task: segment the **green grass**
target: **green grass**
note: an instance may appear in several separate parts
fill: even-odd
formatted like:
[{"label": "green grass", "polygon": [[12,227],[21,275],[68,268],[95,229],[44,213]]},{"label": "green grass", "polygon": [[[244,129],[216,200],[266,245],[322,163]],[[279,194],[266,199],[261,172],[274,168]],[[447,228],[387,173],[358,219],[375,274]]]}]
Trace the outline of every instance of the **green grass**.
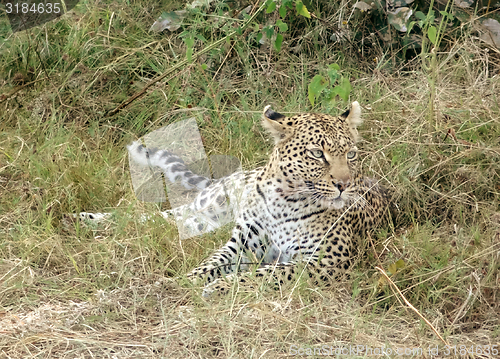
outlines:
[{"label": "green grass", "polygon": [[[69,15],[26,32],[11,34],[5,16],[0,19],[0,306],[0,349],[6,358],[142,357],[146,358],[215,357],[287,357],[293,344],[304,347],[364,345],[372,347],[413,348],[443,345],[429,327],[394,294],[375,266],[386,270],[401,258],[405,264],[391,278],[406,297],[451,345],[500,345],[500,277],[500,125],[498,55],[482,51],[471,37],[464,36],[455,56],[441,55],[436,97],[437,129],[427,123],[428,85],[421,70],[380,69],[370,56],[363,62],[331,44],[304,39],[304,52],[288,51],[285,41],[281,53],[240,40],[229,43],[160,83],[113,118],[104,114],[143,88],[146,83],[184,58],[185,48],[177,33],[156,34],[146,31],[161,12],[181,8],[179,4],[81,2]],[[162,221],[139,223],[136,214],[168,208],[167,204],[142,203],[133,196],[125,144],[165,125],[195,116],[208,154],[235,155],[247,170],[265,163],[273,143],[260,127],[260,113],[266,104],[283,113],[310,111],[306,88],[312,77],[333,62],[352,75],[351,101],[358,100],[364,106],[361,149],[364,170],[394,192],[394,220],[362,243],[350,278],[326,288],[312,288],[301,282],[294,290],[273,293],[261,292],[226,297],[207,303],[200,298],[201,289],[171,279],[183,276],[229,239],[230,225],[202,237],[179,241],[175,225]],[[91,229],[67,220],[65,214],[83,211],[111,211],[116,214],[111,222]],[[349,105],[338,101],[330,112],[337,115]],[[199,22],[195,24],[216,39],[220,34]],[[325,112],[325,108],[318,104],[312,111]]]}]

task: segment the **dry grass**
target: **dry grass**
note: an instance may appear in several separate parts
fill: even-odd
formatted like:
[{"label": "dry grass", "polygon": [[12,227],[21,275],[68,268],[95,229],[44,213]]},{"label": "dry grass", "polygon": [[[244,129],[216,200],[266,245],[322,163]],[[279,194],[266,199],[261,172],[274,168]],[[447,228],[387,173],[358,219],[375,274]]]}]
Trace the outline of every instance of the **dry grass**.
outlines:
[{"label": "dry grass", "polygon": [[[146,358],[223,357],[262,358],[291,357],[300,348],[312,350],[313,358],[362,345],[345,356],[364,357],[370,348],[374,357],[380,348],[405,349],[404,357],[430,357],[437,345],[441,357],[494,357],[477,351],[478,345],[500,345],[500,157],[499,58],[487,52],[467,36],[441,56],[436,105],[438,126],[427,123],[428,84],[416,65],[411,70],[341,61],[338,48],[310,46],[318,52],[314,56],[289,54],[286,49],[276,56],[270,50],[237,43],[231,53],[205,59],[211,68],[204,72],[195,63],[111,119],[103,114],[140,89],[146,81],[175,62],[165,55],[184,51],[177,37],[144,33],[158,12],[149,5],[104,5],[83,2],[74,14],[27,34],[12,34],[0,46],[2,53],[0,79],[0,333],[0,358]],[[240,157],[245,169],[264,164],[271,145],[259,126],[259,111],[268,103],[281,112],[308,111],[307,84],[315,73],[335,61],[352,74],[353,98],[364,106],[362,154],[364,169],[394,191],[394,220],[360,245],[359,256],[350,278],[327,288],[312,288],[301,282],[293,291],[242,293],[206,302],[200,298],[200,289],[170,280],[186,273],[228,239],[229,225],[201,238],[179,241],[175,228],[169,222],[141,223],[124,214],[151,211],[168,206],[139,203],[132,192],[124,146],[133,139],[164,125],[193,115],[197,118],[207,151]],[[445,355],[443,343],[385,282],[375,266],[390,270],[400,258],[405,264],[390,276],[404,296],[458,352]],[[65,220],[64,213],[81,211],[117,211],[114,220],[99,228],[84,228]],[[35,80],[41,80],[3,98],[19,85]],[[50,74],[43,69],[35,52],[39,54]],[[116,12],[112,26],[108,23],[112,12]],[[461,344],[470,351],[461,356]],[[336,114],[347,105],[338,103]]]}]

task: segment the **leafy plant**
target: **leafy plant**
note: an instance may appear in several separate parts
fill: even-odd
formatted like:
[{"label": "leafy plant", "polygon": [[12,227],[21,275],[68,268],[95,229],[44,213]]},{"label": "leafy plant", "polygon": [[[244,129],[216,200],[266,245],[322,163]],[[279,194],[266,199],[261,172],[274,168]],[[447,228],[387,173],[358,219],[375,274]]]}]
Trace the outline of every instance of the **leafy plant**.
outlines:
[{"label": "leafy plant", "polygon": [[341,75],[340,72],[340,66],[335,63],[328,66],[327,75],[328,76],[316,75],[308,85],[308,98],[313,108],[315,104],[320,97],[322,98],[324,103],[327,108],[332,107],[334,102],[336,101],[337,96],[347,103],[352,87],[348,78]]},{"label": "leafy plant", "polygon": [[412,21],[407,29],[409,33],[416,24],[421,28],[423,35],[420,55],[422,63],[422,68],[427,74],[427,79],[429,84],[430,90],[428,108],[428,114],[429,122],[432,122],[435,116],[434,104],[436,95],[436,83],[438,75],[437,49],[438,49],[443,38],[445,29],[449,21],[454,21],[454,16],[448,12],[452,0],[449,0],[444,11],[440,11],[441,16],[442,16],[438,27],[435,26],[435,13],[433,9],[434,0],[431,1],[427,15],[419,11],[414,14],[420,21]]},{"label": "leafy plant", "polygon": [[[239,18],[235,17],[229,19],[220,8],[227,6],[222,2],[208,1],[206,4],[196,0],[193,3],[186,5],[185,10],[167,12],[163,12],[156,22],[151,26],[150,30],[158,32],[165,30],[174,31],[182,27],[184,30],[180,36],[186,44],[187,50],[186,55],[190,62],[195,44],[194,39],[199,38],[206,40],[202,33],[206,31],[202,24],[204,23],[201,18],[207,15],[202,10],[205,5],[211,5],[215,2],[220,10],[212,12],[219,12],[220,18],[224,18],[222,25],[216,26],[221,31],[227,33],[231,32],[242,17],[244,21],[248,21],[251,17],[246,13],[251,11],[252,7],[250,6],[241,11],[238,11]],[[260,8],[264,7],[266,14],[278,13],[274,16],[266,16],[267,25],[263,26],[257,22],[252,27],[257,43],[263,44],[269,39],[278,53],[281,49],[284,38],[283,34],[289,30],[288,22],[293,21],[293,16],[288,12],[295,7],[296,15],[307,18],[311,18],[309,11],[302,1],[298,0],[284,0],[280,1],[270,0],[266,0]],[[236,27],[236,31],[239,35],[243,34],[241,27]]]},{"label": "leafy plant", "polygon": [[[399,260],[388,265],[387,274],[391,277],[395,277],[397,273],[399,273],[405,268],[406,264],[403,259],[399,259]],[[377,283],[377,287],[375,288],[381,288],[385,287],[388,283],[387,279],[382,275],[380,275]]]},{"label": "leafy plant", "polygon": [[289,10],[293,9],[293,5],[295,5],[296,14],[303,17],[310,18],[310,14],[306,6],[299,0],[291,1],[293,0],[281,0],[279,7],[277,2],[273,0],[266,0],[266,14],[274,13],[278,8],[278,19],[273,23],[269,22],[257,36],[257,42],[263,44],[266,39],[271,39],[275,49],[278,53],[281,49],[284,37],[283,34],[289,30],[289,26],[284,20],[289,22],[293,21],[292,15],[289,15]]},{"label": "leafy plant", "polygon": [[[412,0],[381,0],[369,1],[356,1],[353,7],[356,9],[357,29],[363,29],[352,35],[359,39],[364,38],[368,32],[378,36],[381,45],[392,50],[402,49],[402,61],[406,60],[406,49],[419,49],[429,41],[431,47],[439,48],[447,25],[447,36],[453,37],[456,33],[458,38],[463,31],[464,27],[470,27],[471,31],[479,32],[479,36],[482,40],[500,49],[500,23],[495,19],[496,15],[494,9],[500,8],[500,0],[495,0],[484,2],[473,0],[450,1],[437,3],[433,0],[422,0],[418,1]],[[439,26],[433,23],[441,16]],[[478,16],[483,19],[478,21],[472,26]],[[456,19],[454,26],[449,26]],[[424,49],[427,54],[430,49]],[[447,9],[442,10],[445,4]]]}]

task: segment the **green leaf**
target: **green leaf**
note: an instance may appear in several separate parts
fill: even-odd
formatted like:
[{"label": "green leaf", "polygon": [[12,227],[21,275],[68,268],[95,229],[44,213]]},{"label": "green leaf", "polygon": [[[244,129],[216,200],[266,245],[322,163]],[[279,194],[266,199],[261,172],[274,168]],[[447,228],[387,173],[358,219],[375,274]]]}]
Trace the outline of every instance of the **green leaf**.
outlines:
[{"label": "green leaf", "polygon": [[278,53],[281,49],[283,38],[284,37],[280,34],[277,34],[275,42],[275,48]]},{"label": "green leaf", "polygon": [[195,38],[196,36],[196,40],[197,39],[203,42],[207,42],[206,38],[202,35],[200,34],[196,34]]},{"label": "green leaf", "polygon": [[274,30],[272,25],[270,25],[265,27],[264,26],[263,31],[268,39],[271,39],[274,33]]},{"label": "green leaf", "polygon": [[203,70],[207,70],[208,67],[207,64],[206,65],[205,63],[201,65],[201,67]]},{"label": "green leaf", "polygon": [[287,9],[285,5],[284,7],[284,4],[282,4],[279,9],[279,14],[281,18],[285,18],[287,13]]},{"label": "green leaf", "polygon": [[188,48],[192,48],[194,45],[194,38],[191,36],[185,36],[187,37],[183,37],[185,38],[183,39],[185,43]]},{"label": "green leaf", "polygon": [[440,13],[443,17],[447,17],[448,19],[452,21],[454,20],[454,16],[450,13],[448,13],[444,11],[440,11]]},{"label": "green leaf", "polygon": [[309,84],[308,87],[308,97],[312,107],[313,106],[314,106],[315,101],[323,91],[328,85],[328,81],[322,76],[320,75],[316,75]]},{"label": "green leaf", "polygon": [[327,72],[328,76],[330,80],[331,85],[335,84],[339,76],[338,70],[340,70],[340,68],[337,64],[333,64],[328,66],[329,68]]},{"label": "green leaf", "polygon": [[257,42],[259,43],[263,36],[263,35],[262,33],[258,33],[256,39]]},{"label": "green leaf", "polygon": [[398,269],[401,269],[405,267],[405,262],[401,259],[400,259],[395,263]]},{"label": "green leaf", "polygon": [[340,70],[340,66],[338,64],[334,63],[327,66],[330,67],[328,68],[338,71]]},{"label": "green leaf", "polygon": [[420,11],[416,11],[415,13],[415,17],[420,20],[423,21],[427,20],[426,19],[426,15],[424,13]]},{"label": "green leaf", "polygon": [[331,88],[326,88],[323,92],[324,99],[330,103],[335,95],[332,90]]},{"label": "green leaf", "polygon": [[190,63],[192,60],[193,49],[194,43],[194,38],[192,34],[188,33],[183,37],[183,41],[185,42],[187,48],[186,53],[187,59]]},{"label": "green leaf", "polygon": [[389,275],[392,276],[399,272],[400,272],[400,270],[404,268],[406,264],[405,263],[402,259],[399,259],[398,261],[389,265],[388,268]]},{"label": "green leaf", "polygon": [[[334,94],[339,96],[342,100],[347,101],[348,101],[350,92],[351,92],[352,88],[352,87],[348,78],[342,77],[338,86],[336,86],[333,90]],[[336,97],[334,96],[333,95],[332,100]]]},{"label": "green leaf", "polygon": [[297,14],[301,15],[307,18],[311,18],[310,14],[308,10],[304,4],[303,5],[302,1],[297,1],[295,5],[296,5],[296,8]]},{"label": "green leaf", "polygon": [[407,33],[409,34],[413,28],[416,23],[415,21],[411,21],[408,26]]},{"label": "green leaf", "polygon": [[432,24],[434,22],[435,18],[435,14],[434,10],[430,10],[426,18],[427,23]]},{"label": "green leaf", "polygon": [[391,276],[395,274],[396,274],[397,270],[397,267],[395,263],[393,263],[388,266],[388,271]]},{"label": "green leaf", "polygon": [[192,62],[192,60],[193,48],[191,47],[192,48],[188,48],[186,52],[186,54],[188,62]]},{"label": "green leaf", "polygon": [[429,40],[431,41],[433,45],[436,45],[437,37],[437,30],[435,26],[429,26],[427,35],[428,35]]},{"label": "green leaf", "polygon": [[288,27],[286,23],[285,23],[280,19],[278,19],[276,23],[276,25],[279,29],[282,32],[286,32],[288,29]]},{"label": "green leaf", "polygon": [[272,0],[268,0],[266,3],[267,6],[266,13],[270,13],[275,11],[277,3]]}]

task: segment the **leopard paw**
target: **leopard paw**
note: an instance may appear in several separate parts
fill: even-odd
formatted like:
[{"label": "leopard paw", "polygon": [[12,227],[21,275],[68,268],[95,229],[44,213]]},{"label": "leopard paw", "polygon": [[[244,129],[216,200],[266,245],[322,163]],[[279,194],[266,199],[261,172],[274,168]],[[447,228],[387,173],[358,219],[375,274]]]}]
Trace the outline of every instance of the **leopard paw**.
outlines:
[{"label": "leopard paw", "polygon": [[212,298],[216,296],[223,296],[227,294],[231,288],[231,284],[225,280],[221,279],[218,279],[213,282],[205,286],[204,291],[203,289],[202,297],[207,298]]}]

